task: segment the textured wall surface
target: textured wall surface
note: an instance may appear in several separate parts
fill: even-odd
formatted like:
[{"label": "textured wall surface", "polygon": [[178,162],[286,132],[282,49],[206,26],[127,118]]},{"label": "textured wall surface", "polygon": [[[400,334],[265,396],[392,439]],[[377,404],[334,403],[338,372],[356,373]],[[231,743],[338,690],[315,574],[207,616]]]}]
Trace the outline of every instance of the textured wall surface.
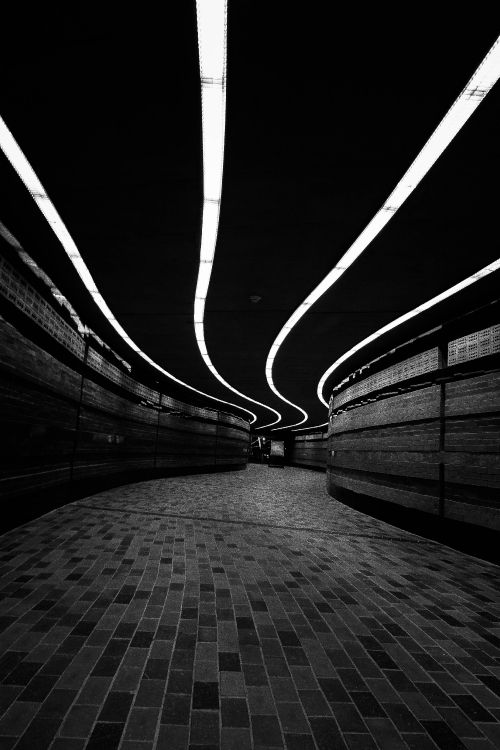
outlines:
[{"label": "textured wall surface", "polygon": [[455,368],[442,369],[413,382],[406,392],[373,394],[369,402],[352,403],[350,409],[332,414],[328,444],[328,483],[330,494],[341,496],[343,489],[442,517],[500,530],[500,372],[490,359],[487,370],[477,366],[459,371]]},{"label": "textured wall surface", "polygon": [[138,397],[99,375],[76,358],[68,364],[27,337],[10,322],[0,317],[0,397],[1,435],[0,496],[5,499],[19,497],[40,489],[59,488],[85,480],[108,479],[135,472],[214,469],[246,464],[249,438],[247,422],[222,413],[207,409],[205,418],[202,410],[186,406],[186,414],[172,414],[158,409],[158,404],[141,402]]},{"label": "textured wall surface", "polygon": [[324,470],[326,469],[327,451],[327,440],[326,435],[318,434],[317,436],[306,439],[296,438],[292,446],[289,456],[289,463],[293,465]]}]

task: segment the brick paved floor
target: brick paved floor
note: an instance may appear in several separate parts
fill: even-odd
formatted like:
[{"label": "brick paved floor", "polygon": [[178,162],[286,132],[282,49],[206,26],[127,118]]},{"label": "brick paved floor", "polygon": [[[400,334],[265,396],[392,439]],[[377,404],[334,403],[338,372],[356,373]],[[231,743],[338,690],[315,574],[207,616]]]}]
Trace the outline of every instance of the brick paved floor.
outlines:
[{"label": "brick paved floor", "polygon": [[249,466],[248,471],[156,480],[107,491],[64,507],[1,537],[0,748],[142,750],[285,748],[289,750],[409,750],[451,749],[492,750],[500,748],[500,569],[372,519],[333,501],[325,492],[323,475],[305,470]]}]

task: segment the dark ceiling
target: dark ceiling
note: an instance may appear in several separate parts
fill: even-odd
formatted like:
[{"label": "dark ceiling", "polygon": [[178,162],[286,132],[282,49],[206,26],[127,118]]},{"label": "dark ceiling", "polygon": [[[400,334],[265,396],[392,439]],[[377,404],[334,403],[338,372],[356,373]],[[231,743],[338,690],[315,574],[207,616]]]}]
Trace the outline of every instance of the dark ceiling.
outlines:
[{"label": "dark ceiling", "polygon": [[[499,35],[493,18],[472,25],[469,11],[454,8],[452,20],[389,13],[325,15],[326,3],[295,4],[229,0],[226,150],[219,235],[205,318],[207,347],[215,367],[234,387],[282,412],[285,422],[298,421],[298,412],[282,403],[269,389],[263,371],[270,345],[290,314],[339,259],[383,203]],[[136,343],[167,370],[199,389],[257,411],[260,425],[270,421],[270,413],[237,397],[218,383],[202,362],[194,336],[193,304],[198,264],[202,198],[201,118],[195,2],[168,3],[161,16],[141,5],[132,13],[119,6],[91,11],[88,5],[68,4],[66,11],[26,11],[11,19],[2,52],[2,114],[66,224],[109,307]],[[497,173],[499,162],[500,87],[498,83],[431,171],[366,252],[290,333],[275,362],[274,380],[280,392],[310,413],[310,425],[325,421],[326,413],[316,396],[317,381],[333,361],[367,335],[497,258]],[[89,324],[130,361],[134,358],[97,310],[57,240],[3,155],[0,161],[0,219],[55,280]],[[434,310],[435,320],[461,304],[459,298]],[[365,361],[385,349],[384,340],[363,354]],[[168,385],[167,391],[191,401],[191,392]],[[411,331],[403,326],[397,334],[403,342]]]}]

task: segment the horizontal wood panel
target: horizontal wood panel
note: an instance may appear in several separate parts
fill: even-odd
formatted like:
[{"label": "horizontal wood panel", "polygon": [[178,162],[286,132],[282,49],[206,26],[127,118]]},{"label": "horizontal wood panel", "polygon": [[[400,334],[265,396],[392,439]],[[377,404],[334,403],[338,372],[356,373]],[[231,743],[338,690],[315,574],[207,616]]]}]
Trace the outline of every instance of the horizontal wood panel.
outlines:
[{"label": "horizontal wood panel", "polygon": [[218,411],[195,409],[195,416],[171,414],[138,403],[132,395],[129,399],[110,390],[95,376],[85,376],[82,389],[82,376],[37,344],[29,340],[7,322],[0,318],[0,417],[2,425],[0,444],[2,459],[0,471],[0,497],[14,498],[43,489],[69,486],[70,481],[99,480],[119,475],[131,476],[134,472],[153,469],[182,470],[243,465],[247,460],[249,431],[242,420],[224,414],[224,424],[204,420],[203,415],[208,414],[217,421]]},{"label": "horizontal wood panel", "polygon": [[120,417],[156,425],[158,417],[158,413],[155,409],[144,406],[128,399],[117,395],[99,384],[94,382],[90,378],[85,378],[82,394],[82,403],[86,406],[93,407],[103,413],[107,413],[116,415]]},{"label": "horizontal wood panel", "polygon": [[386,398],[348,410],[337,415],[334,420],[330,432],[338,433],[363,429],[368,427],[404,423],[421,420],[429,420],[439,417],[440,401],[440,388],[436,386],[428,386],[422,389]]},{"label": "horizontal wood panel", "polygon": [[39,488],[48,488],[68,484],[70,480],[70,471],[69,461],[63,465],[58,465],[55,463],[46,463],[39,467],[23,467],[17,472],[11,475],[0,478],[0,497],[4,498],[15,497],[26,493],[30,493]]},{"label": "horizontal wood panel", "polygon": [[438,514],[438,498],[435,490],[431,491],[406,484],[402,481],[401,483],[390,482],[374,482],[371,477],[345,472],[340,472],[331,470],[328,472],[329,492],[334,498],[337,486],[354,492],[422,511],[427,513]]},{"label": "horizontal wood panel", "polygon": [[373,473],[396,476],[418,477],[438,480],[439,474],[439,453],[396,451],[335,451],[334,455],[330,455],[329,464],[333,470],[344,468],[364,471],[368,470]]},{"label": "horizontal wood panel", "polygon": [[70,399],[78,400],[80,395],[81,379],[81,374],[77,372],[58,360],[25,337],[12,325],[0,317],[0,368],[6,378],[9,374],[16,380],[22,378],[47,390],[55,392],[60,396]]},{"label": "horizontal wood panel", "polygon": [[[431,386],[367,404],[360,404],[346,412],[335,415],[330,429],[328,461],[333,483],[330,490],[334,495],[334,484],[368,496],[434,513],[438,505],[429,504],[428,495],[441,495],[443,516],[475,524],[489,523],[495,529],[500,513],[500,372],[491,372],[460,377],[441,386]],[[429,491],[429,486],[411,487],[411,482],[416,481],[434,482],[438,490]]]},{"label": "horizontal wood panel", "polygon": [[320,469],[324,471],[326,468],[326,463],[317,458],[299,457],[291,461],[291,464],[296,466],[309,468]]},{"label": "horizontal wood panel", "polygon": [[100,457],[86,460],[81,459],[75,462],[73,474],[74,480],[86,479],[100,477],[106,477],[111,475],[134,471],[152,469],[153,465],[152,459],[149,457],[136,458],[138,457],[128,457],[126,461],[122,461],[111,459],[107,460]]},{"label": "horizontal wood panel", "polygon": [[415,450],[422,451],[435,451],[439,449],[439,439],[440,429],[438,420],[430,422],[421,422],[416,424],[394,425],[388,427],[372,428],[349,433],[333,434],[330,440],[330,448],[337,450],[346,450],[350,449],[372,451],[372,450],[403,451]]},{"label": "horizontal wood panel", "polygon": [[308,466],[316,468],[326,469],[326,463],[328,446],[326,438],[322,440],[310,440],[294,441],[289,459],[291,463],[304,466]]},{"label": "horizontal wood panel", "polygon": [[[158,456],[156,464],[157,468],[164,469],[187,468],[199,469],[205,467],[212,467],[216,465],[215,456],[213,453],[205,455],[201,454],[193,455],[192,453],[183,455],[178,453],[170,455],[168,454]],[[232,461],[222,461],[223,465],[232,463]],[[239,464],[243,463],[239,458]]]},{"label": "horizontal wood panel", "polygon": [[17,471],[16,467],[23,465],[35,465],[41,461],[46,462],[51,455],[56,463],[69,457],[73,451],[77,407],[75,403],[57,398],[52,392],[43,393],[26,383],[21,392],[12,379],[7,381],[0,376],[0,411],[2,428],[0,432],[0,448],[2,459],[0,463],[0,476]]},{"label": "horizontal wood panel", "polygon": [[500,448],[500,415],[497,417],[486,416],[466,419],[462,418],[446,419],[444,443],[446,451],[455,452],[463,452],[467,453],[474,452],[483,453],[494,452],[498,452]]},{"label": "horizontal wood panel", "polygon": [[469,501],[463,502],[453,499],[447,498],[445,505],[445,517],[454,520],[495,530],[500,531],[500,514],[497,507],[490,507],[477,504],[473,504]]},{"label": "horizontal wood panel", "polygon": [[179,432],[182,431],[188,433],[197,433],[202,432],[205,434],[215,435],[216,429],[216,424],[212,422],[205,422],[195,419],[190,419],[183,416],[163,412],[160,413],[159,422],[160,428],[172,429],[172,428]]},{"label": "horizontal wood panel", "polygon": [[500,412],[500,372],[494,372],[472,377],[468,377],[445,385],[446,398],[445,407],[445,413],[447,417],[462,415],[474,415],[486,413]]},{"label": "horizontal wood panel", "polygon": [[217,432],[218,438],[225,438],[229,439],[246,444],[248,444],[249,440],[249,433],[233,427],[228,426],[220,423],[217,427]]},{"label": "horizontal wood panel", "polygon": [[469,453],[471,454],[461,453],[456,454],[444,453],[445,469],[445,476],[446,482],[451,482],[456,484],[473,485],[500,488],[500,453],[487,454]]}]

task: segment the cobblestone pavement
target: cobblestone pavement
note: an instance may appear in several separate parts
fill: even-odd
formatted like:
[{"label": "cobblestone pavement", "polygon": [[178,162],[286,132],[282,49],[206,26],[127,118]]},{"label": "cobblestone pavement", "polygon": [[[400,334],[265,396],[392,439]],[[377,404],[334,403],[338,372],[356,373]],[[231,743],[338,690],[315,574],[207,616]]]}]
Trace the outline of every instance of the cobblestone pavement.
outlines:
[{"label": "cobblestone pavement", "polygon": [[323,475],[305,470],[250,466],[247,471],[155,480],[107,491],[64,507],[1,537],[0,674],[0,748],[142,750],[285,748],[289,750],[414,750],[447,749],[492,750],[500,748],[500,568],[396,529],[337,503],[327,496]]}]

